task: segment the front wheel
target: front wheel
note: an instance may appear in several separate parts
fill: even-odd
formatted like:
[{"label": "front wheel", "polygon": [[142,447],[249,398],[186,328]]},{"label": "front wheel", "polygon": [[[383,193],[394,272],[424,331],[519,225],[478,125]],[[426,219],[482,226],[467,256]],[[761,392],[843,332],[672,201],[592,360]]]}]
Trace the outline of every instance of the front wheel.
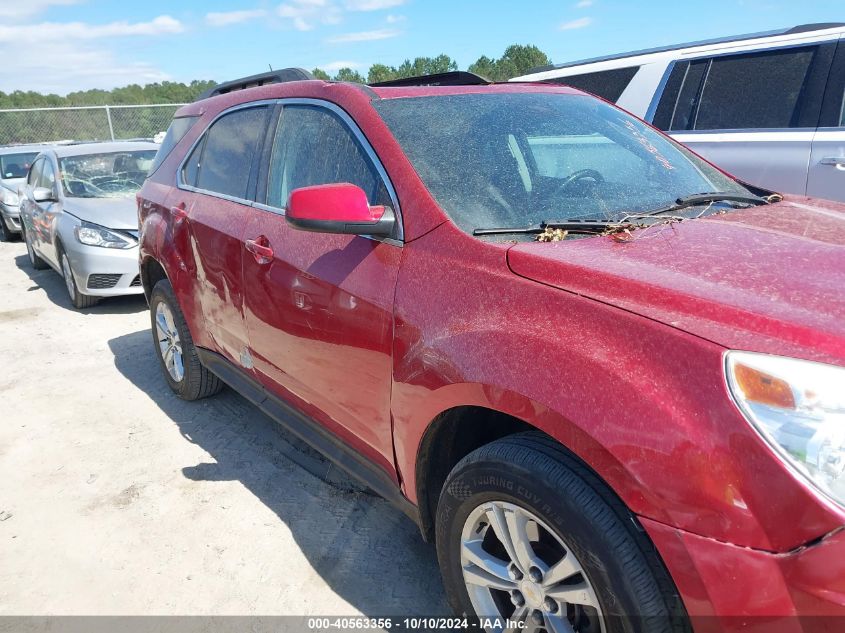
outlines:
[{"label": "front wheel", "polygon": [[78,309],[86,309],[94,306],[99,302],[99,298],[81,293],[76,284],[69,258],[65,252],[60,250],[60,258],[62,273],[70,300],[73,306]]},{"label": "front wheel", "polygon": [[177,396],[185,400],[196,400],[216,394],[222,389],[223,385],[219,378],[202,365],[183,314],[179,307],[173,288],[168,280],[164,279],[155,284],[150,297],[150,310],[154,347],[169,386]]},{"label": "front wheel", "polygon": [[634,528],[634,518],[596,477],[547,436],[526,432],[481,447],[458,463],[447,478],[437,508],[437,550],[447,594],[458,614],[479,617],[483,628],[494,631],[508,630],[591,633],[672,633],[690,630],[677,592],[651,543]]}]

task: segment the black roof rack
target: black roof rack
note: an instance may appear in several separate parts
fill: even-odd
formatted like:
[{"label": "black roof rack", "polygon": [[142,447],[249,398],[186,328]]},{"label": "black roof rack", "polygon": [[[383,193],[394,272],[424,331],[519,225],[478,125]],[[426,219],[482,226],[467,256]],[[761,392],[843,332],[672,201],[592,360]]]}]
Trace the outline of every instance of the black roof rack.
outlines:
[{"label": "black roof rack", "polygon": [[464,71],[453,71],[447,72],[392,80],[368,84],[373,87],[398,87],[421,86],[449,86],[472,85],[488,85],[492,82],[483,77],[476,74]]},{"label": "black roof rack", "polygon": [[309,71],[299,68],[286,68],[258,74],[222,83],[206,91],[199,96],[197,100],[200,100],[227,93],[248,88],[264,85],[316,79]]},{"label": "black roof rack", "polygon": [[666,46],[591,58],[559,64],[552,64],[534,68],[528,71],[525,75],[585,65],[598,62],[609,61],[650,54],[667,52],[700,46],[728,43],[773,36],[797,34],[833,28],[845,27],[845,23],[816,23],[796,26],[791,28],[733,36],[696,41]]}]

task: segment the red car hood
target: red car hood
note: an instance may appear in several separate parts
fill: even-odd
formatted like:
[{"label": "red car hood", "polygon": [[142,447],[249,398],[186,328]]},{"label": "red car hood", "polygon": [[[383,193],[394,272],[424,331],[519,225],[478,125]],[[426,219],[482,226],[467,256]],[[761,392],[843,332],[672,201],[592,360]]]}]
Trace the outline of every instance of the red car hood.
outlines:
[{"label": "red car hood", "polygon": [[518,244],[508,250],[508,265],[517,275],[617,306],[707,339],[728,348],[777,353],[845,365],[845,205],[825,201],[791,197],[780,203],[635,231],[630,242],[620,242],[606,236],[555,242]]}]

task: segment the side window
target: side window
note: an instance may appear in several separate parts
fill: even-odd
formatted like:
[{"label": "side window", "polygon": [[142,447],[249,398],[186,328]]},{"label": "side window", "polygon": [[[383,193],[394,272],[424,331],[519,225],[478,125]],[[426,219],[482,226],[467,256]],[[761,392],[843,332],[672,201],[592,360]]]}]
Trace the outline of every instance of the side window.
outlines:
[{"label": "side window", "polygon": [[27,184],[33,187],[36,187],[41,174],[42,167],[45,159],[41,158],[36,160],[30,170],[28,175]]},{"label": "side window", "polygon": [[380,175],[353,133],[336,114],[322,107],[303,105],[285,106],[275,136],[271,157],[268,183],[267,204],[283,209],[291,191],[300,187],[345,182],[357,185],[365,191],[371,204],[389,204],[390,200]]},{"label": "side window", "polygon": [[182,179],[184,183],[194,187],[197,187],[197,178],[200,166],[201,157],[205,142],[205,136],[196,145],[187,160],[186,160],[182,169]]},{"label": "side window", "polygon": [[840,119],[839,126],[841,127],[845,127],[845,94],[843,94],[843,98],[842,105],[840,112]]},{"label": "side window", "polygon": [[695,130],[766,128],[788,128],[797,126],[799,99],[816,49],[812,47],[745,55],[732,56],[714,59],[706,77],[694,126]]},{"label": "side window", "polygon": [[550,83],[568,85],[594,94],[612,102],[617,101],[636,74],[640,67],[635,65],[634,67],[622,68],[562,77],[549,80],[545,83]]},{"label": "side window", "polygon": [[214,123],[206,133],[200,166],[196,179],[196,186],[201,189],[246,200],[252,162],[265,131],[267,108],[262,106],[239,110],[223,116]]},{"label": "side window", "polygon": [[173,119],[163,139],[149,171],[150,174],[156,171],[160,165],[173,149],[197,121],[200,116],[187,116]]},{"label": "side window", "polygon": [[36,186],[55,190],[55,173],[52,164],[49,160],[45,159],[42,162],[42,169]]}]

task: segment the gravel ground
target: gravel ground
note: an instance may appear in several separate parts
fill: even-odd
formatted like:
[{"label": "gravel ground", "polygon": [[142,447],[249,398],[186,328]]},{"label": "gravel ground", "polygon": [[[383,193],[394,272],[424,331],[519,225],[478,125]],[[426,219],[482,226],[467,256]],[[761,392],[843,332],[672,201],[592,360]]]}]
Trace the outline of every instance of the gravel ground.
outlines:
[{"label": "gravel ground", "polygon": [[433,548],[423,543],[415,525],[385,502],[361,489],[231,390],[199,403],[185,403],[170,394],[153,354],[144,297],[112,298],[85,312],[72,309],[60,277],[53,270],[35,271],[30,266],[22,242],[0,244],[0,615],[274,615],[441,614],[447,612]]}]

